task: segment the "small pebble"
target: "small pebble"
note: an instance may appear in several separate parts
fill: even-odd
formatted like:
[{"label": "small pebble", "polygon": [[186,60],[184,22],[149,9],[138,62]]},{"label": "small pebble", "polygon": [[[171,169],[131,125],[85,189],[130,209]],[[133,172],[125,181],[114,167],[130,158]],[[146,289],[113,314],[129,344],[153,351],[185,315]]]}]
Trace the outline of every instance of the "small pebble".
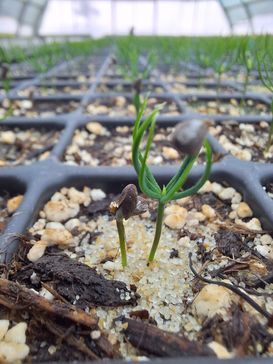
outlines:
[{"label": "small pebble", "polygon": [[262,230],[260,221],[256,218],[252,218],[249,222],[245,223],[245,226],[249,229],[251,230],[258,231]]},{"label": "small pebble", "polygon": [[51,229],[64,230],[65,228],[63,224],[59,222],[48,222],[46,225],[46,229]]},{"label": "small pebble", "polygon": [[71,219],[66,222],[64,226],[68,231],[71,231],[76,228],[79,229],[80,229],[82,224],[81,223],[79,219],[75,218],[73,219]]},{"label": "small pebble", "polygon": [[46,248],[48,245],[48,243],[44,241],[40,240],[36,242],[29,251],[27,255],[28,260],[32,262],[36,262],[39,258],[43,256]]},{"label": "small pebble", "polygon": [[260,125],[261,128],[263,128],[267,129],[269,125],[267,122],[263,121],[261,121],[259,125]]},{"label": "small pebble", "polygon": [[88,122],[90,123],[86,124],[86,128],[89,132],[94,134],[97,135],[107,135],[107,129],[102,126],[103,125],[97,122]]},{"label": "small pebble", "polygon": [[229,200],[230,198],[230,201],[236,192],[236,190],[234,188],[230,187],[223,189],[218,195],[220,199],[225,200]]},{"label": "small pebble", "polygon": [[25,344],[19,344],[11,342],[7,342],[4,341],[0,342],[0,357],[1,363],[6,364],[21,363],[21,361],[27,357],[29,353],[29,347]]},{"label": "small pebble", "polygon": [[9,214],[11,214],[15,212],[20,205],[22,201],[24,196],[22,195],[18,195],[8,200],[7,205],[7,209]]},{"label": "small pebble", "polygon": [[4,319],[0,320],[0,342],[6,334],[8,330],[9,326],[9,320],[2,320]]},{"label": "small pebble", "polygon": [[268,234],[265,234],[261,236],[260,239],[261,243],[264,245],[272,245],[273,241],[272,237]]},{"label": "small pebble", "polygon": [[240,202],[238,207],[236,211],[238,216],[241,218],[252,217],[253,215],[253,213],[248,204],[244,202]]},{"label": "small pebble", "polygon": [[255,247],[259,254],[260,254],[264,257],[269,259],[273,259],[273,251],[272,247],[266,246],[268,245],[259,245]]},{"label": "small pebble", "polygon": [[158,155],[159,156],[154,157],[151,163],[152,164],[158,165],[162,163],[163,161],[163,160],[162,156]]},{"label": "small pebble", "polygon": [[[73,187],[68,190],[68,196],[70,200],[74,202],[79,204],[83,204],[87,199],[87,197],[85,193],[79,191]],[[91,201],[90,196],[88,205]]]},{"label": "small pebble", "polygon": [[115,104],[117,107],[124,108],[127,102],[126,98],[122,96],[117,96],[115,99]]},{"label": "small pebble", "polygon": [[50,345],[48,349],[48,353],[51,355],[55,354],[57,349],[56,346],[52,345]]},{"label": "small pebble", "polygon": [[186,222],[186,218],[181,215],[177,213],[175,213],[167,215],[164,221],[165,225],[172,229],[180,229],[184,226]]},{"label": "small pebble", "polygon": [[191,247],[190,246],[190,238],[187,236],[183,237],[182,237],[178,240],[177,244],[182,247],[187,248]]},{"label": "small pebble", "polygon": [[16,139],[16,134],[14,132],[10,131],[2,131],[0,135],[0,140],[2,143],[9,144],[14,144]]},{"label": "small pebble", "polygon": [[21,101],[21,107],[25,109],[31,109],[33,106],[33,104],[31,100],[25,100]]},{"label": "small pebble", "polygon": [[45,288],[44,287],[40,290],[39,295],[42,297],[48,300],[49,301],[53,301],[54,299],[54,295]]},{"label": "small pebble", "polygon": [[243,150],[238,150],[235,155],[238,159],[239,159],[247,161],[251,161],[252,157],[252,155],[250,151],[246,149],[241,149]]},{"label": "small pebble", "polygon": [[92,189],[90,193],[91,195],[92,200],[95,201],[99,201],[105,198],[106,196],[106,194],[100,189]]},{"label": "small pebble", "polygon": [[206,218],[211,219],[215,217],[216,215],[215,210],[210,206],[206,204],[204,204],[201,209],[203,214]]},{"label": "small pebble", "polygon": [[208,193],[212,191],[212,184],[211,182],[207,180],[204,184],[199,190],[198,193],[200,194],[204,193]]},{"label": "small pebble", "polygon": [[242,197],[240,193],[236,192],[232,198],[231,202],[233,203],[231,204],[238,204],[242,201]]},{"label": "small pebble", "polygon": [[116,131],[120,134],[127,134],[129,131],[129,127],[127,126],[118,126],[117,128],[116,126]]},{"label": "small pebble", "polygon": [[222,315],[226,313],[226,311],[237,298],[231,291],[224,287],[213,285],[207,284],[209,285],[204,286],[197,296],[193,303],[194,310],[198,317],[203,318],[201,319],[207,318],[211,318],[218,313]]},{"label": "small pebble", "polygon": [[229,216],[229,218],[233,220],[237,218],[237,212],[235,211],[231,211],[228,216]]},{"label": "small pebble", "polygon": [[168,206],[167,206],[164,211],[165,215],[176,214],[182,215],[181,216],[186,218],[188,213],[186,208],[180,206],[175,204],[173,204]]},{"label": "small pebble", "polygon": [[95,330],[91,331],[90,335],[93,340],[98,340],[101,336],[101,332],[98,330]]},{"label": "small pebble", "polygon": [[167,159],[171,160],[175,160],[179,158],[179,154],[177,150],[173,148],[169,147],[163,147],[162,152],[164,158]]},{"label": "small pebble", "polygon": [[73,241],[73,237],[71,233],[63,227],[64,228],[46,228],[43,233],[40,239],[48,243],[48,245],[70,245]]},{"label": "small pebble", "polygon": [[23,322],[17,324],[10,329],[8,331],[5,336],[4,341],[6,342],[10,342],[20,344],[24,344],[26,341],[26,335],[25,333],[27,328],[27,324]]},{"label": "small pebble", "polygon": [[233,356],[235,356],[233,352],[229,352],[224,346],[219,343],[215,341],[213,341],[208,344],[208,346],[211,350],[212,349],[217,356],[218,359],[230,359],[235,357]]},{"label": "small pebble", "polygon": [[53,221],[60,222],[65,221],[77,215],[79,211],[79,204],[75,203],[71,201],[64,200],[62,201],[50,201],[45,205],[44,210],[46,216],[49,221]]},{"label": "small pebble", "polygon": [[211,189],[213,193],[217,195],[223,191],[223,187],[218,183],[217,182],[213,182],[211,186]]}]

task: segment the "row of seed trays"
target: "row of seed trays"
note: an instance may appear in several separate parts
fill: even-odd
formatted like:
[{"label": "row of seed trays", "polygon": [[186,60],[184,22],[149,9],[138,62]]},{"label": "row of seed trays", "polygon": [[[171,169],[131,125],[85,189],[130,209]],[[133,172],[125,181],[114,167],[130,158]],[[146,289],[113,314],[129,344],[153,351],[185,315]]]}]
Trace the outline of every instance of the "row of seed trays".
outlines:
[{"label": "row of seed trays", "polygon": [[[150,38],[130,36],[115,39],[115,48],[107,38],[92,46],[93,51],[88,53],[86,43],[36,49],[37,58],[29,64],[17,49],[7,72],[2,61],[2,91],[0,113],[0,225],[1,261],[0,298],[0,363],[86,362],[107,359],[136,361],[172,358],[178,360],[204,356],[206,364],[227,358],[246,363],[252,359],[270,363],[273,355],[273,269],[273,224],[272,111],[272,79],[270,37],[212,38],[204,39]],[[34,66],[46,54],[50,60],[42,73],[36,72]],[[69,56],[63,63],[58,56],[64,48]],[[231,52],[236,60],[229,65]]]}]

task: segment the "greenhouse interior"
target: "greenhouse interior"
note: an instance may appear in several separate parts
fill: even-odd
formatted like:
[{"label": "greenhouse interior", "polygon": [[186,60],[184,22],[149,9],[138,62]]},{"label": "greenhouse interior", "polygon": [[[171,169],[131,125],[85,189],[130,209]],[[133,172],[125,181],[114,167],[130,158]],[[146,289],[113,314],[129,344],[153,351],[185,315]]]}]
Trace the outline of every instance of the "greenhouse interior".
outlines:
[{"label": "greenhouse interior", "polygon": [[273,0],[0,0],[0,337],[0,363],[97,363],[101,362],[114,363],[147,361],[157,364],[219,364],[226,358],[232,364],[270,364],[273,357]]}]

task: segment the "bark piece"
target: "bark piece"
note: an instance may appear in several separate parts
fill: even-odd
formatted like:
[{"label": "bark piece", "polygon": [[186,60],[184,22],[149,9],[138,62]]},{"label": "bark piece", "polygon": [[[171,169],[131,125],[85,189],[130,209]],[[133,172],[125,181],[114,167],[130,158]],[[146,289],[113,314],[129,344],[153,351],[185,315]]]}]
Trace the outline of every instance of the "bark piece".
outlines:
[{"label": "bark piece", "polygon": [[193,356],[214,356],[213,351],[199,342],[191,341],[181,336],[160,329],[152,325],[130,319],[124,318],[123,323],[129,325],[123,331],[123,332],[130,343],[135,347],[151,356],[162,357],[170,357]]},{"label": "bark piece", "polygon": [[[62,326],[52,321],[47,319],[48,320],[43,320],[42,322],[51,333],[62,340],[67,342],[67,344],[83,354],[88,358],[92,360],[96,360],[100,358],[87,346],[83,340],[76,338],[71,332],[67,333]],[[41,321],[41,318],[37,320]]]},{"label": "bark piece", "polygon": [[78,307],[83,308],[94,306],[107,306],[114,307],[126,305],[135,305],[139,296],[134,292],[128,289],[125,283],[118,281],[105,279],[102,275],[97,273],[95,269],[91,268],[86,265],[64,255],[45,255],[36,262],[28,266],[27,270],[18,273],[15,277],[15,279],[28,284],[32,273],[35,272],[41,282],[49,282],[56,292],[68,301]]},{"label": "bark piece", "polygon": [[0,279],[0,304],[10,309],[20,309],[18,310],[26,309],[33,310],[38,312],[42,312],[66,319],[78,324],[84,325],[84,326],[96,329],[98,318],[89,314],[81,310],[77,309],[74,306],[65,304],[57,301],[51,302],[19,284],[5,279]]}]

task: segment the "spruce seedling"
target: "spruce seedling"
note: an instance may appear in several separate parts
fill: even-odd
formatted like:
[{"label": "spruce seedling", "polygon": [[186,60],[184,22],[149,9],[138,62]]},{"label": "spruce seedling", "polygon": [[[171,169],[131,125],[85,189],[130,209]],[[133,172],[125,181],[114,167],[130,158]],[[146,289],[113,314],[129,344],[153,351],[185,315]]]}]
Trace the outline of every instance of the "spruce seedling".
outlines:
[{"label": "spruce seedling", "polygon": [[123,219],[128,220],[131,216],[138,215],[144,213],[147,209],[147,205],[144,199],[138,196],[137,187],[133,184],[128,184],[122,191],[118,198],[110,204],[109,208],[110,212],[115,215],[116,223],[118,232],[120,248],[121,255],[121,259],[122,267],[127,267],[126,241],[125,230],[123,222]]},{"label": "spruce seedling", "polygon": [[1,79],[3,84],[3,88],[6,94],[10,91],[10,82],[11,82],[9,73],[10,69],[11,60],[9,55],[7,51],[4,48],[0,47],[0,69]]},{"label": "spruce seedling", "polygon": [[250,39],[246,37],[245,39],[244,37],[239,47],[239,59],[241,59],[245,69],[245,76],[243,84],[243,93],[240,104],[241,112],[245,106],[245,98],[249,82],[249,78],[251,73],[254,68],[254,59],[251,47],[251,45],[253,49],[253,40]]},{"label": "spruce seedling", "polygon": [[[157,116],[161,108],[161,106],[154,109],[145,120],[142,120],[147,103],[147,97],[143,103],[134,125],[132,139],[132,159],[134,167],[138,176],[139,187],[143,193],[153,199],[158,200],[156,226],[154,238],[148,259],[148,264],[154,260],[156,252],[160,239],[162,228],[164,212],[164,207],[168,202],[192,195],[200,189],[208,178],[211,169],[212,161],[212,149],[207,139],[205,139],[207,132],[205,124],[199,121],[183,122],[176,126],[173,136],[173,141],[176,146],[185,157],[178,170],[166,186],[165,185],[161,188],[155,178],[147,164],[147,161],[154,135]],[[206,156],[206,164],[202,177],[192,186],[182,191],[180,191],[184,185],[203,144],[204,145]],[[145,149],[143,153],[139,150],[145,132],[148,133]]]},{"label": "spruce seedling", "polygon": [[[263,84],[271,93],[273,96],[273,57],[268,53],[266,53],[262,55],[263,56],[257,54],[257,59],[259,76],[261,81]],[[273,132],[273,98],[271,98],[271,115],[272,119],[270,125],[265,151],[268,152],[271,145]]]},{"label": "spruce seedling", "polygon": [[156,56],[154,52],[150,51],[147,56],[146,62],[145,66],[140,64],[140,53],[138,49],[135,41],[135,37],[130,35],[125,43],[119,43],[118,48],[118,57],[121,61],[121,65],[119,69],[124,78],[130,80],[132,83],[133,99],[133,103],[136,111],[136,115],[138,115],[141,105],[141,97],[140,97],[142,86],[142,81],[148,78],[155,65],[156,61]]}]

